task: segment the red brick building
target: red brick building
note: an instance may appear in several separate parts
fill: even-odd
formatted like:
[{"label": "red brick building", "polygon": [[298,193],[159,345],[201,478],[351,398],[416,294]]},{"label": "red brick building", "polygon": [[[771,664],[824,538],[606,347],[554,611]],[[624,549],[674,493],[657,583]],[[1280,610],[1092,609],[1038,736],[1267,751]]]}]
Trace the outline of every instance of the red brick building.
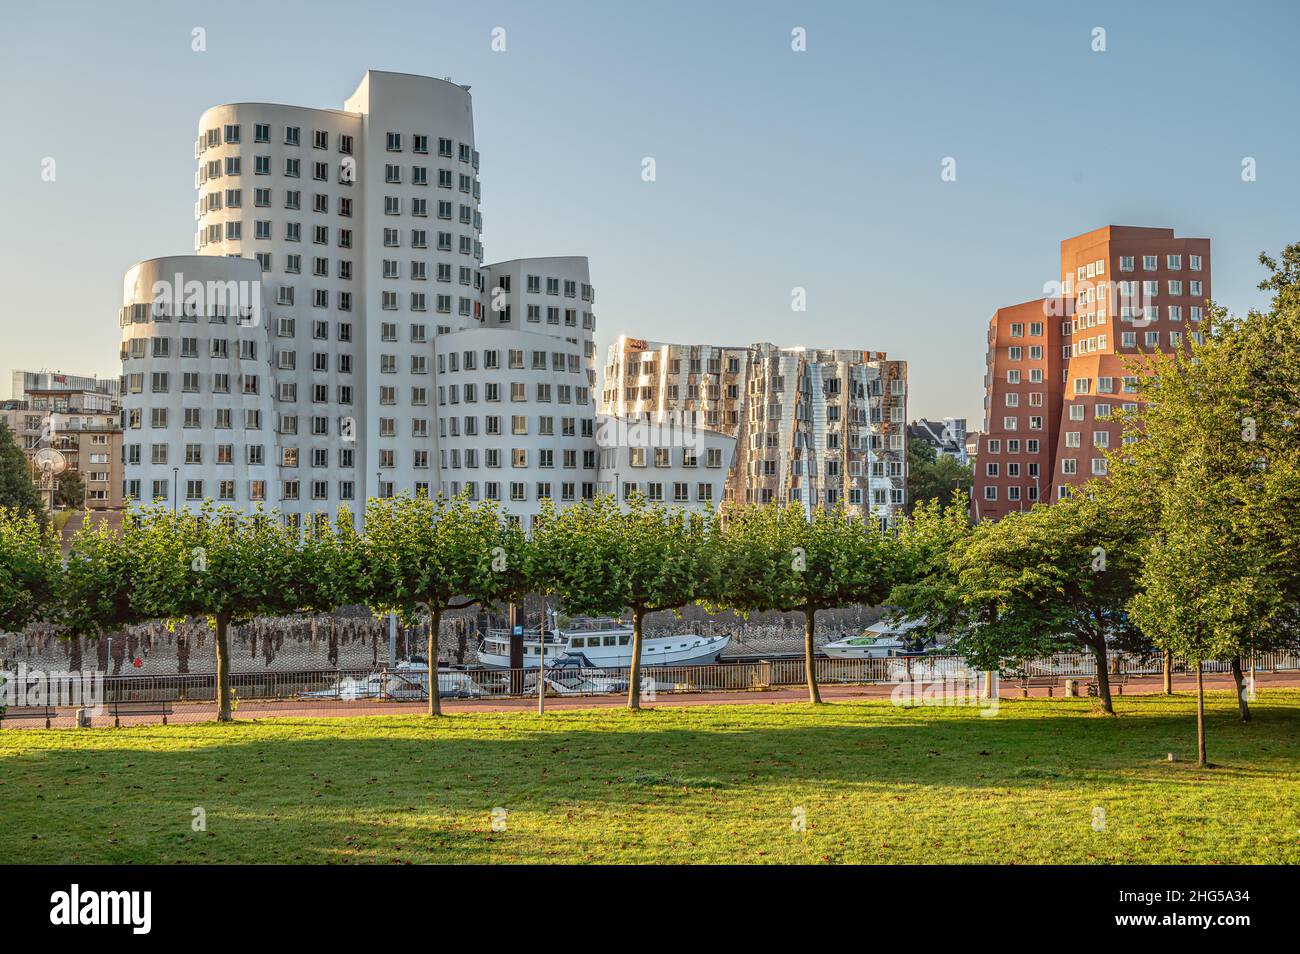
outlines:
[{"label": "red brick building", "polygon": [[1186,348],[1189,338],[1197,336],[1210,293],[1210,240],[1176,238],[1170,229],[1108,226],[1062,241],[1059,294],[997,310],[989,323],[985,383],[985,433],[981,435],[971,507],[977,518],[994,518],[1069,494],[1070,489],[1107,472],[1106,452],[1122,443],[1122,426],[1112,416],[1121,409],[1136,408],[1136,384],[1143,354]]}]

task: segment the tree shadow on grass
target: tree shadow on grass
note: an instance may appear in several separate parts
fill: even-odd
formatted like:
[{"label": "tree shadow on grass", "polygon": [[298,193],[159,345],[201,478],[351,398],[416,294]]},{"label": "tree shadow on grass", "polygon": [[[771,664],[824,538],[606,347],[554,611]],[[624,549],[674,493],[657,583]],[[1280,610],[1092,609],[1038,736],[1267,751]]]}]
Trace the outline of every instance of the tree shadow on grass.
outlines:
[{"label": "tree shadow on grass", "polygon": [[[721,812],[771,791],[831,792],[873,798],[894,790],[930,790],[930,800],[961,792],[1011,800],[1040,788],[1090,790],[1116,784],[1294,784],[1300,775],[1293,742],[1300,733],[1300,707],[1257,707],[1255,723],[1245,728],[1217,708],[1210,732],[1214,770],[1162,763],[1168,750],[1191,754],[1195,728],[1183,712],[1116,720],[1090,719],[1081,708],[980,718],[973,709],[907,709],[839,704],[816,709],[755,707],[748,713],[684,708],[637,713],[602,711],[457,716],[434,722],[409,716],[338,720],[312,719],[43,733],[0,751],[0,798],[5,806],[0,851],[12,861],[112,863],[510,861],[519,838],[530,839],[529,857],[578,857],[594,826],[613,841],[635,839],[634,828],[659,818],[690,827],[689,813]],[[505,808],[504,824],[513,835],[493,831],[493,808]],[[195,831],[196,808],[207,828]]]}]

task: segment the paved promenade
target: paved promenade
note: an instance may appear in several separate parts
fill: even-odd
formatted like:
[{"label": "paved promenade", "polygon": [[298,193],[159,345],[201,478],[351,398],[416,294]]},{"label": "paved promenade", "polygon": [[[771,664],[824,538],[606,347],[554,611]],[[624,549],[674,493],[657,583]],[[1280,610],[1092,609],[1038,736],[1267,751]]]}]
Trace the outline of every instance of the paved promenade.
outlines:
[{"label": "paved promenade", "polygon": [[[236,719],[346,717],[368,715],[411,715],[425,712],[425,703],[389,701],[282,700],[266,701],[246,700],[237,706]],[[707,705],[752,705],[806,702],[806,689],[800,685],[776,689],[709,692],[659,693],[654,702],[643,698],[644,708]],[[536,711],[536,697],[473,700],[451,699],[443,701],[444,713]],[[820,692],[825,702],[889,698],[897,684],[823,685]],[[546,698],[547,710],[585,709],[624,706],[625,695]],[[213,718],[213,703],[177,703],[168,723],[209,721]],[[1256,684],[1258,692],[1273,688],[1300,688],[1300,672],[1257,673]],[[1131,677],[1124,695],[1144,695],[1164,692],[1162,676]],[[1232,690],[1233,684],[1229,674],[1206,674],[1206,690]],[[1195,677],[1180,675],[1174,678],[1175,693],[1194,693]],[[1005,680],[999,686],[999,697],[1010,700],[1022,697],[1021,689]],[[74,711],[62,708],[53,727],[73,727]],[[158,716],[122,717],[123,725],[161,723]],[[0,724],[4,729],[27,729],[42,727],[40,722],[28,720]],[[94,727],[113,726],[112,714],[107,712],[93,719]],[[1033,689],[1029,694],[1036,698],[1046,697],[1046,689]],[[1086,680],[1080,678],[1080,694],[1086,692]],[[1063,689],[1054,689],[1055,698],[1061,697]]]}]

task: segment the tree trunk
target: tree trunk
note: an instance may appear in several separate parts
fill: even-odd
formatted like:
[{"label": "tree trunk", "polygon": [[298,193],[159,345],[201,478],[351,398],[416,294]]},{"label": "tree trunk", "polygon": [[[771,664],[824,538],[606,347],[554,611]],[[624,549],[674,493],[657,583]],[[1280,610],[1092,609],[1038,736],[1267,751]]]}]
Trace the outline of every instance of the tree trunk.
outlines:
[{"label": "tree trunk", "polygon": [[1246,694],[1245,682],[1240,657],[1234,657],[1231,661],[1231,670],[1235,685],[1241,719],[1242,722],[1251,722],[1251,714]]},{"label": "tree trunk", "polygon": [[216,614],[216,625],[215,649],[216,657],[216,685],[217,719],[220,723],[233,721],[230,687],[229,656],[229,631],[230,617],[225,614]]},{"label": "tree trunk", "polygon": [[804,610],[805,618],[805,671],[810,703],[818,705],[821,701],[816,674],[814,654],[815,608],[808,608]]},{"label": "tree trunk", "polygon": [[1202,663],[1198,660],[1196,674],[1197,696],[1197,727],[1198,749],[1198,766],[1207,767],[1206,739],[1205,722],[1203,669]]},{"label": "tree trunk", "polygon": [[633,618],[632,656],[629,670],[628,705],[629,710],[640,710],[640,703],[641,658],[642,652],[642,627],[643,611],[634,607]]},{"label": "tree trunk", "polygon": [[431,609],[426,651],[428,663],[429,684],[428,705],[428,716],[433,717],[442,715],[438,677],[439,634],[441,615],[441,609]]},{"label": "tree trunk", "polygon": [[1173,695],[1172,682],[1172,669],[1173,659],[1171,650],[1166,649],[1163,654],[1163,669],[1164,691],[1166,695]]},{"label": "tree trunk", "polygon": [[1110,688],[1107,654],[1104,637],[1099,637],[1099,642],[1093,642],[1091,646],[1095,659],[1096,676],[1098,689],[1098,694],[1103,712],[1109,715],[1115,715]]}]

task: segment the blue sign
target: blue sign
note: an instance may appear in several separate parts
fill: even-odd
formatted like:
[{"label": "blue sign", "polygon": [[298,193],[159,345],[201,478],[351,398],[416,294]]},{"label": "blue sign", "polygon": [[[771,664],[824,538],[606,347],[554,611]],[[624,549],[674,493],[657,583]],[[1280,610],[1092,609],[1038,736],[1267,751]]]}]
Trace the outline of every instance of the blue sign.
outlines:
[{"label": "blue sign", "polygon": [[512,636],[522,636],[524,632],[524,625],[516,625],[513,627]]}]

